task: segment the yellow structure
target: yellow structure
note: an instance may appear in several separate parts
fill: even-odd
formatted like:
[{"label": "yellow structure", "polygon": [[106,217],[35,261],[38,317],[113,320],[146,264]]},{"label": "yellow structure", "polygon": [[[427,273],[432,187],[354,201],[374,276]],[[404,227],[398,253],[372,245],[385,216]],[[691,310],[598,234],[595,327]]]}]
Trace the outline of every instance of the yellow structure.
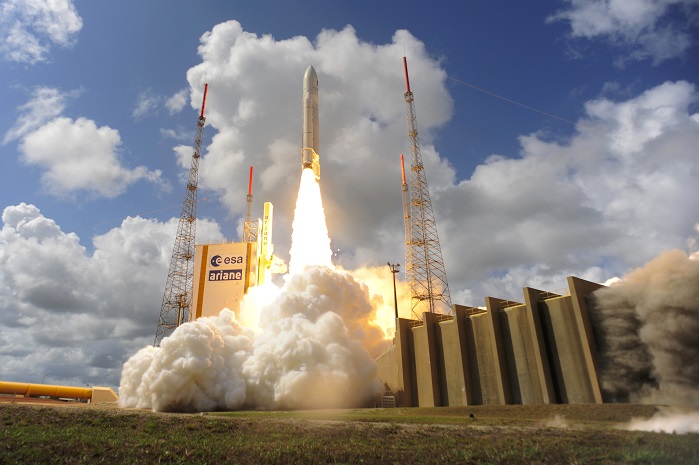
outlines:
[{"label": "yellow structure", "polygon": [[93,403],[113,402],[118,401],[118,396],[110,387],[81,387],[65,386],[11,382],[0,382],[0,395],[10,395],[35,398],[40,397],[44,397],[56,399],[64,399],[87,400]]},{"label": "yellow structure", "polygon": [[223,308],[228,308],[236,312],[249,287],[257,284],[257,243],[224,243],[220,244],[196,245],[195,250],[195,264],[193,277],[192,320],[202,317],[218,315]]},{"label": "yellow structure", "polygon": [[272,231],[273,219],[273,205],[267,201],[264,205],[264,219],[260,221],[256,241],[245,242],[199,245],[195,245],[195,263],[193,277],[193,283],[191,319],[218,315],[224,307],[237,312],[244,297],[250,287],[260,285],[268,280],[271,273],[286,273],[286,267],[282,260],[273,255]]},{"label": "yellow structure", "polygon": [[587,296],[603,286],[574,277],[568,277],[569,290],[562,295],[529,288],[524,288],[524,303],[487,297],[485,309],[454,305],[452,315],[424,313],[422,320],[398,319],[394,345],[377,359],[379,379],[395,397],[398,406],[445,406],[572,403],[603,403],[595,363],[596,350],[588,316]]},{"label": "yellow structure", "polygon": [[270,270],[273,259],[272,227],[273,221],[273,205],[269,202],[264,203],[264,213],[260,233],[258,236],[259,252],[257,283],[259,285],[263,284],[267,278],[268,270]]}]

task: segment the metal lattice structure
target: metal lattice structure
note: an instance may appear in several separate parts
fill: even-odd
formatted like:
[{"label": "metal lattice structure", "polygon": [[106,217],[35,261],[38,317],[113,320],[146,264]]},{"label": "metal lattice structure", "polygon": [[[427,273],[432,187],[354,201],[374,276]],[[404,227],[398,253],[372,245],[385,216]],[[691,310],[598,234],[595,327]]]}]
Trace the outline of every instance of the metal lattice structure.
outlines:
[{"label": "metal lattice structure", "polygon": [[243,235],[242,242],[257,242],[258,236],[259,224],[258,220],[253,221],[251,211],[252,201],[253,197],[252,192],[253,168],[251,165],[250,169],[249,180],[249,187],[247,197],[247,201],[246,214],[244,222]]},{"label": "metal lattice structure", "polygon": [[406,57],[403,58],[406,88],[405,99],[407,106],[407,120],[411,154],[411,171],[409,193],[410,200],[409,213],[404,205],[406,226],[406,278],[411,290],[411,310],[418,319],[423,312],[450,313],[452,306],[444,262],[442,256],[438,233],[420,150],[413,95],[410,89]]},{"label": "metal lattice structure", "polygon": [[410,250],[407,245],[410,244],[411,238],[411,214],[410,201],[404,163],[404,156],[402,153],[400,156],[402,180],[402,198],[404,218],[404,235],[406,247],[405,250],[405,261],[406,267],[410,263],[408,259]]},{"label": "metal lattice structure", "polygon": [[168,274],[154,342],[155,347],[159,346],[163,338],[167,337],[180,325],[189,320],[192,294],[192,284],[194,265],[198,176],[199,161],[202,147],[203,133],[205,122],[204,112],[209,84],[205,84],[203,100],[200,116],[198,118],[191,165],[189,172],[184,201],[179,221]]}]

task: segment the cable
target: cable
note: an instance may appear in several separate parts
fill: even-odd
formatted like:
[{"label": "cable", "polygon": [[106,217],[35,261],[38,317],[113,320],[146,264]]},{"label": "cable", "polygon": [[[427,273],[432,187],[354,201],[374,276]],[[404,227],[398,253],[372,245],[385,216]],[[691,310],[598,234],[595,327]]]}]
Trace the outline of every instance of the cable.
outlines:
[{"label": "cable", "polygon": [[452,77],[450,76],[446,76],[450,79],[456,82],[497,98],[524,108],[544,115],[576,126],[576,123],[572,121],[566,119],[529,106],[486,90]]}]

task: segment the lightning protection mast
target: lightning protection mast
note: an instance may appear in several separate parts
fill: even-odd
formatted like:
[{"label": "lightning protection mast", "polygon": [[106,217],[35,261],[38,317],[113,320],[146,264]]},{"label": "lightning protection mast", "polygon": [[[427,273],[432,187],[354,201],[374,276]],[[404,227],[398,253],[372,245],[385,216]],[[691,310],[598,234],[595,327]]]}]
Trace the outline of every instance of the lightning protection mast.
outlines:
[{"label": "lightning protection mast", "polygon": [[413,95],[410,89],[407,61],[403,56],[406,91],[404,95],[407,106],[407,120],[411,154],[410,201],[409,213],[405,211],[406,231],[406,278],[411,290],[411,310],[418,319],[423,312],[450,313],[452,307],[445,268],[427,182],[420,151]]},{"label": "lightning protection mast", "polygon": [[155,337],[154,346],[158,347],[163,338],[167,337],[180,325],[188,321],[192,294],[192,281],[194,265],[198,171],[205,121],[204,116],[208,87],[205,83],[201,112],[198,118],[191,165],[182,209],[172,254],[157,328]]}]

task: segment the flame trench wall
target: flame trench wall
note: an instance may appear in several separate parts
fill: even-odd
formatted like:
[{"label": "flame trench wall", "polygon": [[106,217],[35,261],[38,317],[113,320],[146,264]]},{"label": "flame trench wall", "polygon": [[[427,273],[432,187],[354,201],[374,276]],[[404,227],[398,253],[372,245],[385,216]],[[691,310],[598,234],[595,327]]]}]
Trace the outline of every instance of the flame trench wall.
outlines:
[{"label": "flame trench wall", "polygon": [[590,327],[586,296],[603,286],[574,277],[568,277],[569,294],[559,295],[530,288],[524,288],[524,303],[512,302],[490,297],[486,297],[486,310],[456,305],[452,316],[425,313],[422,320],[398,319],[394,345],[377,359],[379,377],[386,389],[396,396],[397,405],[422,407],[513,404],[602,403],[596,368],[596,350]]}]

